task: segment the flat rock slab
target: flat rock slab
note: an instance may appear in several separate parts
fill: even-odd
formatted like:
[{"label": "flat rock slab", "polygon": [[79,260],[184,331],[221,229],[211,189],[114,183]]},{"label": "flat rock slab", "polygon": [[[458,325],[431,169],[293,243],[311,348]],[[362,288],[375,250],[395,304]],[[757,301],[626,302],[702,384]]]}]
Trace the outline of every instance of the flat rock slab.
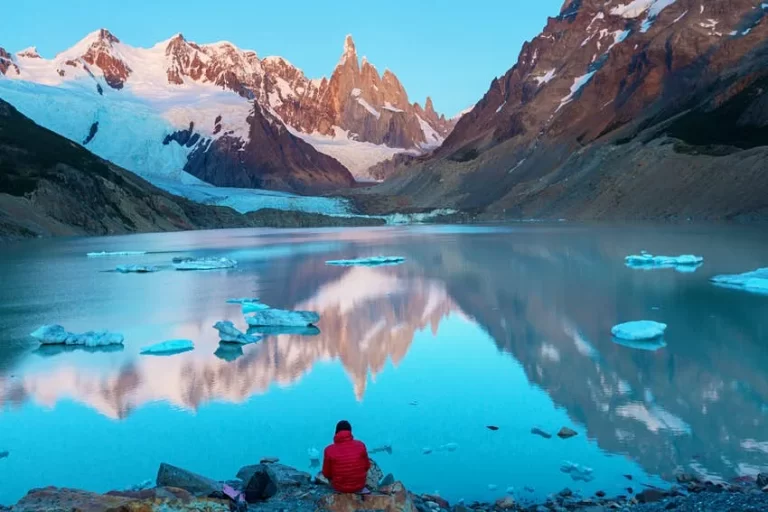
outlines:
[{"label": "flat rock slab", "polygon": [[311,483],[311,475],[288,466],[274,462],[267,462],[273,458],[262,459],[262,464],[245,466],[238,471],[237,478],[247,484],[255,473],[263,467],[267,465],[274,474],[278,486],[299,486]]},{"label": "flat rock slab", "polygon": [[386,488],[382,488],[381,492],[367,495],[349,494],[336,494],[325,496],[318,501],[317,511],[340,512],[374,511],[379,512],[417,512],[413,502],[402,484],[398,482]]},{"label": "flat rock slab", "polygon": [[162,463],[158,471],[156,482],[158,487],[176,487],[187,491],[197,496],[207,496],[216,492],[221,492],[223,486],[218,482],[206,477],[166,463]]},{"label": "flat rock slab", "polygon": [[44,512],[57,511],[102,512],[108,510],[141,511],[151,511],[158,510],[180,512],[204,511],[209,512],[230,512],[230,507],[227,501],[210,498],[198,498],[179,489],[169,489],[161,488],[131,493],[117,493],[99,494],[78,490],[50,487],[40,489],[35,489],[30,492],[11,509],[15,512]]}]

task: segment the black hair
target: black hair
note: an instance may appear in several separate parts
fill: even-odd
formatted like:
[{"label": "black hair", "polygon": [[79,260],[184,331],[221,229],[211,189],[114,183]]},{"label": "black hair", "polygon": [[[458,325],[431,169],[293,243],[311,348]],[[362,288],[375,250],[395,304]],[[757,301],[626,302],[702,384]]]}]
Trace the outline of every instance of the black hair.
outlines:
[{"label": "black hair", "polygon": [[346,420],[342,420],[337,423],[336,428],[336,434],[337,434],[342,431],[347,431],[351,432],[352,430],[351,424],[347,421]]}]

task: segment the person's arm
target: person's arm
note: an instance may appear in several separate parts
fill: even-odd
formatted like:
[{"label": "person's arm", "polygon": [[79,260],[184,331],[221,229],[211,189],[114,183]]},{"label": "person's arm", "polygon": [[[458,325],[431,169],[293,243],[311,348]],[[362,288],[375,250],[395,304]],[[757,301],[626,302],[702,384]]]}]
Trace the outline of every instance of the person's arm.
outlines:
[{"label": "person's arm", "polygon": [[370,470],[371,466],[371,462],[367,451],[367,447],[363,443],[363,457],[365,466],[365,470],[367,473],[369,469]]},{"label": "person's arm", "polygon": [[330,482],[332,479],[332,462],[330,458],[328,452],[327,447],[324,452],[322,473]]}]

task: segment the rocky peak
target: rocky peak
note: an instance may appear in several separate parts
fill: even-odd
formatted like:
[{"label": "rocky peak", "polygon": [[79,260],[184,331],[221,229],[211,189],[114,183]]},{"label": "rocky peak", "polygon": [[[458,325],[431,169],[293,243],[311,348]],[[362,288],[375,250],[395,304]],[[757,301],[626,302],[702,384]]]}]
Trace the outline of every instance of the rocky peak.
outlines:
[{"label": "rocky peak", "polygon": [[83,54],[79,56],[83,61],[92,66],[99,68],[102,72],[106,83],[114,89],[122,89],[125,82],[132,71],[128,66],[117,54],[114,45],[120,43],[119,39],[107,30],[103,28],[90,34],[82,41],[76,45],[75,50],[81,50],[81,47],[87,45]]},{"label": "rocky peak", "polygon": [[19,71],[17,65],[13,62],[13,58],[11,54],[4,49],[5,48],[0,47],[0,74],[6,75],[9,70],[13,69],[18,75]]},{"label": "rocky peak", "polygon": [[16,53],[20,57],[40,59],[41,57],[38,52],[36,47],[32,46],[32,47],[27,48]]},{"label": "rocky peak", "polygon": [[347,60],[352,59],[357,63],[356,47],[351,34],[349,34],[345,37],[344,48],[341,60],[342,62],[346,62]]}]

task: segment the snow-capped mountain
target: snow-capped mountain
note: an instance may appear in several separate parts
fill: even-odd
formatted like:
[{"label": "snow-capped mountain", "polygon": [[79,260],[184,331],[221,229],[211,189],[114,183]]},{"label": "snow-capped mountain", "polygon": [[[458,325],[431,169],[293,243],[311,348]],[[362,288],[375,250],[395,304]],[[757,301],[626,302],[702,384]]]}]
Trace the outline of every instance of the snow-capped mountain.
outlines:
[{"label": "snow-capped mountain", "polygon": [[482,209],[494,214],[520,217],[707,218],[749,217],[766,213],[765,194],[768,189],[768,140],[765,129],[768,122],[768,3],[751,0],[566,0],[559,15],[548,19],[543,32],[522,47],[516,64],[503,76],[493,80],[488,91],[470,112],[463,115],[443,145],[430,158],[404,159],[408,169],[380,187],[382,193],[412,196],[414,205]]},{"label": "snow-capped mountain", "polygon": [[102,28],[51,59],[43,59],[33,47],[11,55],[0,47],[0,73],[9,80],[0,80],[0,96],[40,124],[83,144],[95,153],[143,176],[193,183],[199,178],[219,186],[260,187],[304,191],[350,185],[353,180],[348,170],[364,180],[369,166],[402,152],[422,153],[438,146],[455,124],[436,113],[429,97],[424,106],[410,103],[402,85],[390,70],[381,75],[364,59],[360,65],[352,38],[347,36],[342,57],[330,79],[312,80],[282,57],[259,58],[254,51],[242,50],[227,42],[197,45],[179,34],[150,48],[134,48]]}]

